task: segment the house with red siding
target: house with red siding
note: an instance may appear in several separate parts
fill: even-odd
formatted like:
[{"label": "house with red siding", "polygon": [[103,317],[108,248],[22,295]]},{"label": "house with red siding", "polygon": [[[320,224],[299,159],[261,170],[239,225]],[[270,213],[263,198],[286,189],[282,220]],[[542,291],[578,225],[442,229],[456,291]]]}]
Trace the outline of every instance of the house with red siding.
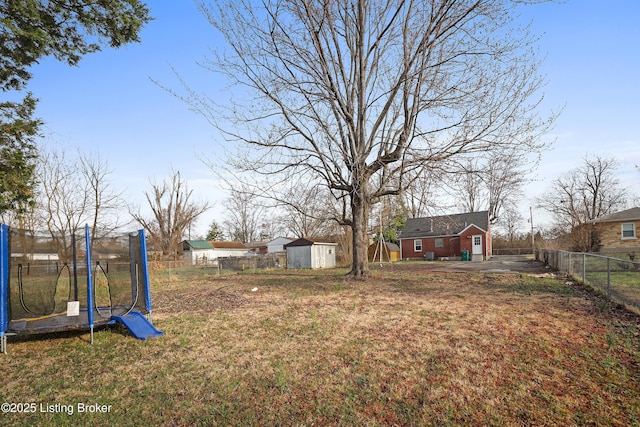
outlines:
[{"label": "house with red siding", "polygon": [[458,260],[462,259],[465,250],[469,260],[480,261],[490,258],[492,249],[491,242],[489,216],[488,211],[466,213],[409,219],[399,233],[401,259],[405,260],[412,259],[441,259]]}]

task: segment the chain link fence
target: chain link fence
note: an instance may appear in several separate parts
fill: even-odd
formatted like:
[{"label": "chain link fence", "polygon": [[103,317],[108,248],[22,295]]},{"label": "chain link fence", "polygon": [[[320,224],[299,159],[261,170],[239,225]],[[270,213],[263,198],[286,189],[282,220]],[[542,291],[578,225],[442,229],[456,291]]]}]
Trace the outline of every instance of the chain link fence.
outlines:
[{"label": "chain link fence", "polygon": [[640,313],[640,262],[588,253],[580,253],[539,249],[536,253],[536,259],[544,262],[551,267],[570,276],[600,292],[614,302],[624,305],[635,312]]},{"label": "chain link fence", "polygon": [[522,255],[533,254],[533,247],[504,248],[494,248],[492,250],[492,255],[498,256],[503,255]]},{"label": "chain link fence", "polygon": [[207,277],[213,275],[221,275],[235,273],[245,271],[253,271],[273,269],[285,269],[287,264],[286,259],[286,252],[278,252],[280,253],[239,257],[229,257],[219,258],[203,263],[191,264],[189,261],[181,259],[169,260],[151,260],[148,262],[150,279],[152,283],[156,283],[173,282],[183,280],[192,280]]},{"label": "chain link fence", "polygon": [[242,271],[247,271],[273,269],[284,269],[287,265],[287,259],[286,252],[278,253],[254,256],[218,258],[218,266],[223,271],[233,271],[237,272]]}]

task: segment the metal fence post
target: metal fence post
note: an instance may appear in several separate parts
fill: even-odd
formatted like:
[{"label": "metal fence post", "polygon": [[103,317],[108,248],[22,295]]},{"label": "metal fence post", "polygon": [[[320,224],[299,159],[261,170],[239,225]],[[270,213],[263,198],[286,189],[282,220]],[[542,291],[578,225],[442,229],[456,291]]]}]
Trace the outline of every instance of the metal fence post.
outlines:
[{"label": "metal fence post", "polygon": [[610,300],[611,298],[611,258],[608,257],[607,260],[607,296]]}]

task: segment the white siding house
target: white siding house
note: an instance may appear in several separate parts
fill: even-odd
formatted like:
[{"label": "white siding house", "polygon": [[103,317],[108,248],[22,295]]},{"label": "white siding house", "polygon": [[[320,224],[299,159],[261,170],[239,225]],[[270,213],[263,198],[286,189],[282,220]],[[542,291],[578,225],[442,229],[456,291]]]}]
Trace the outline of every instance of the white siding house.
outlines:
[{"label": "white siding house", "polygon": [[285,251],[284,245],[291,243],[294,240],[289,238],[281,237],[277,237],[267,243],[267,252],[270,253],[281,252]]},{"label": "white siding house", "polygon": [[213,246],[216,258],[231,257],[240,257],[249,255],[249,250],[243,243],[239,242],[217,241],[212,241],[208,242]]},{"label": "white siding house", "polygon": [[204,240],[185,240],[183,243],[183,257],[184,261],[191,265],[202,264],[206,264],[210,262],[215,258],[214,253],[214,249],[208,241]]},{"label": "white siding house", "polygon": [[336,255],[337,243],[319,241],[315,239],[305,238],[300,238],[283,246],[287,253],[287,268],[309,268],[313,269],[326,268],[332,268],[336,266]]},{"label": "white siding house", "polygon": [[215,263],[218,258],[233,257],[239,257],[248,255],[248,249],[240,242],[224,242],[216,241],[194,240],[185,240],[183,243],[183,257],[185,261],[193,265],[200,264],[206,264]]}]

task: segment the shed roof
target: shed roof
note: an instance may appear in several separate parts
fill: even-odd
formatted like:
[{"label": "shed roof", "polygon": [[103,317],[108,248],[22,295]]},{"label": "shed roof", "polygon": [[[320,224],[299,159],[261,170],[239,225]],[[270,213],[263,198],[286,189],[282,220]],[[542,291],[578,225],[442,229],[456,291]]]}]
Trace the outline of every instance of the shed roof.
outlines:
[{"label": "shed roof", "polygon": [[618,222],[629,221],[635,221],[640,220],[640,207],[636,207],[618,212],[598,218],[587,222],[592,223]]},{"label": "shed roof", "polygon": [[418,218],[409,218],[400,233],[400,238],[449,236],[459,234],[471,225],[474,225],[484,231],[489,230],[489,220],[488,211],[475,212]]},{"label": "shed roof", "polygon": [[213,249],[212,245],[207,241],[205,240],[185,240],[184,243],[192,249]]},{"label": "shed roof", "polygon": [[333,242],[327,241],[327,239],[313,237],[313,238],[309,237],[305,238],[304,237],[293,241],[283,246],[285,247],[306,246],[311,246],[315,244],[324,245],[333,245],[337,246],[337,243]]}]

